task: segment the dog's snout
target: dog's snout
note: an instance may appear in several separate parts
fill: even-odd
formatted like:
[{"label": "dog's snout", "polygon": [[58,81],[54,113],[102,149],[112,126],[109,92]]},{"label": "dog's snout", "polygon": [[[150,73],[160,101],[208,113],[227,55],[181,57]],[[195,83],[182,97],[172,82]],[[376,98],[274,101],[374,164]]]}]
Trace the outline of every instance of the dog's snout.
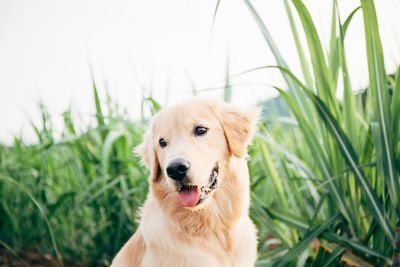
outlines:
[{"label": "dog's snout", "polygon": [[190,165],[188,161],[183,159],[176,159],[169,162],[169,163],[166,170],[169,177],[175,180],[179,181],[183,180],[186,176],[189,169]]}]

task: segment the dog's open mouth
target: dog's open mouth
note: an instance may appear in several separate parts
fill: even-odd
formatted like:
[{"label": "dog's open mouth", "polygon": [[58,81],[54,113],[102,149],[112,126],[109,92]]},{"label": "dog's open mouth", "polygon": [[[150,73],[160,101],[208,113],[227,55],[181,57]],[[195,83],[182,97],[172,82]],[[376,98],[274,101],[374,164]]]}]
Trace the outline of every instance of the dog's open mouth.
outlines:
[{"label": "dog's open mouth", "polygon": [[178,199],[180,203],[183,207],[193,207],[199,204],[208,198],[209,194],[218,187],[218,166],[217,164],[211,171],[208,184],[204,186],[200,186],[191,184],[184,183],[180,183],[178,190]]}]

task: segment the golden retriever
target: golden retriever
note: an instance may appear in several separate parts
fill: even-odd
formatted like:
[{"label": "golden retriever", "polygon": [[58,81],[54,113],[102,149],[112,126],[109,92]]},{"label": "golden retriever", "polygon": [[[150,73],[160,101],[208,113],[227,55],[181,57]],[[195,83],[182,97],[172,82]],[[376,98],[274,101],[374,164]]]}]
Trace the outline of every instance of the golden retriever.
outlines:
[{"label": "golden retriever", "polygon": [[247,267],[254,266],[257,255],[257,246],[256,229],[249,217],[249,175],[246,161],[247,147],[252,137],[258,117],[258,111],[248,112],[242,111],[229,104],[222,104],[209,100],[193,100],[161,111],[152,118],[142,144],[137,147],[136,151],[150,171],[149,183],[150,187],[148,196],[141,210],[140,221],[137,231],[122,248],[113,260],[111,267],[161,267],[165,266],[178,267],[215,267],[224,266]]}]

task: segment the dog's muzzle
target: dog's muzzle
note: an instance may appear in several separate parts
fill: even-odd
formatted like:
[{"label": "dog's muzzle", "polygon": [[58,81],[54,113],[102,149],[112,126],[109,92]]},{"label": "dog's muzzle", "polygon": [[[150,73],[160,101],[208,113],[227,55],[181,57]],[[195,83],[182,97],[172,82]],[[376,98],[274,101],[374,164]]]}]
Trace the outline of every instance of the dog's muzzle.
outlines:
[{"label": "dog's muzzle", "polygon": [[183,179],[177,184],[178,194],[178,199],[181,205],[185,207],[193,207],[201,203],[208,198],[211,192],[218,188],[218,176],[219,170],[218,163],[216,163],[214,168],[211,171],[208,184],[203,186],[200,186],[188,183]]}]

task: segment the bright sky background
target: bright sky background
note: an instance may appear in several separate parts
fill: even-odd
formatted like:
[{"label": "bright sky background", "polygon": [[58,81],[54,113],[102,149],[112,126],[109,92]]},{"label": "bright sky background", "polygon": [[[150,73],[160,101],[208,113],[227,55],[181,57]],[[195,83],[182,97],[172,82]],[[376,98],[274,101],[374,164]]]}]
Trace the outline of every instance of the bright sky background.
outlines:
[{"label": "bright sky background", "polygon": [[[13,134],[21,135],[32,141],[33,134],[28,120],[39,122],[38,102],[42,100],[54,118],[56,127],[61,127],[62,112],[71,107],[80,114],[88,117],[93,114],[93,105],[89,65],[90,61],[102,97],[105,98],[105,84],[113,98],[122,106],[127,108],[134,118],[139,116],[139,104],[144,90],[147,96],[151,91],[157,100],[166,105],[192,97],[192,85],[199,89],[219,86],[223,84],[228,55],[232,74],[263,65],[274,65],[275,61],[247,8],[242,0],[221,0],[214,31],[211,38],[211,26],[216,0],[115,0],[111,1],[97,0],[0,0],[0,141],[10,141]],[[252,0],[290,67],[299,73],[299,64],[288,21],[282,1]],[[386,62],[387,71],[393,71],[400,61],[400,0],[377,0],[376,4]],[[234,84],[248,84],[235,87],[233,94],[233,102],[243,106],[253,105],[258,101],[274,94],[273,89],[259,84],[283,84],[278,72],[270,70],[264,70],[233,80]],[[350,74],[354,88],[366,87],[367,73],[361,11],[349,27],[346,44]],[[310,10],[326,49],[329,42],[331,7],[330,1],[306,0],[305,4]],[[339,5],[342,20],[360,3],[354,0],[340,0]],[[222,91],[207,91],[199,95],[203,97],[222,97]]]}]

